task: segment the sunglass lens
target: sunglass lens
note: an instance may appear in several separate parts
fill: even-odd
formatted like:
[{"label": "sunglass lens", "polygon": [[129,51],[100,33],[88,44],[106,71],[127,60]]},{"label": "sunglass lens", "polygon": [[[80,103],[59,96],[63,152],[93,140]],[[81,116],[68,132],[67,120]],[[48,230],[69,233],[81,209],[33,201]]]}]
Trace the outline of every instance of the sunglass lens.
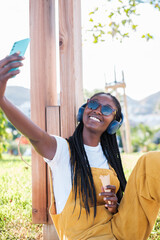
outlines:
[{"label": "sunglass lens", "polygon": [[95,101],[91,100],[92,101],[88,102],[88,108],[93,109],[94,110],[98,108],[99,104]]},{"label": "sunglass lens", "polygon": [[112,108],[111,108],[108,106],[102,106],[102,109],[101,110],[103,114],[107,116],[111,114],[112,114],[113,111]]}]

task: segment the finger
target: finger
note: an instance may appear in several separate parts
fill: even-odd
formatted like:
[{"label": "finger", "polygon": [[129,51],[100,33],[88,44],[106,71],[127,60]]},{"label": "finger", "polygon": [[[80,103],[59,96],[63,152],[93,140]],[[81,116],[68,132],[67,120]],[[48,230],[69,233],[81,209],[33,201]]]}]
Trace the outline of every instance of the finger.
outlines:
[{"label": "finger", "polygon": [[117,207],[117,205],[115,204],[110,203],[112,204],[107,204],[106,202],[105,206],[106,208],[111,209],[116,209]]},{"label": "finger", "polygon": [[2,68],[9,63],[15,61],[20,61],[24,60],[24,57],[23,57],[19,55],[21,53],[17,52],[19,53],[15,53],[12,55],[8,56],[0,61],[0,68]]},{"label": "finger", "polygon": [[112,203],[117,205],[117,199],[118,201],[117,197],[104,197],[103,200],[107,202],[108,204],[108,202],[112,202]]},{"label": "finger", "polygon": [[114,185],[108,185],[104,187],[107,189],[111,189],[115,190],[116,188],[116,186]]},{"label": "finger", "polygon": [[8,79],[13,77],[20,73],[20,70],[18,69],[16,70],[15,70],[5,74],[3,77],[3,81],[7,81]]},{"label": "finger", "polygon": [[115,192],[116,190],[116,186],[114,185],[108,185],[106,186],[105,186],[104,190],[106,191],[107,190],[111,190],[109,191]]},{"label": "finger", "polygon": [[117,186],[112,185],[108,185],[104,187],[101,187],[102,191],[99,195],[101,195],[99,196],[104,195],[101,193],[106,192],[110,192],[111,191],[115,193],[116,187]]},{"label": "finger", "polygon": [[0,69],[0,73],[3,74],[7,73],[9,70],[23,66],[23,63],[19,61],[15,61],[17,62],[12,62],[4,66],[4,67]]},{"label": "finger", "polygon": [[117,206],[117,198],[105,198],[104,200],[108,206],[109,205]]},{"label": "finger", "polygon": [[111,192],[103,192],[99,193],[99,196],[114,197],[115,196],[115,192],[109,191]]}]

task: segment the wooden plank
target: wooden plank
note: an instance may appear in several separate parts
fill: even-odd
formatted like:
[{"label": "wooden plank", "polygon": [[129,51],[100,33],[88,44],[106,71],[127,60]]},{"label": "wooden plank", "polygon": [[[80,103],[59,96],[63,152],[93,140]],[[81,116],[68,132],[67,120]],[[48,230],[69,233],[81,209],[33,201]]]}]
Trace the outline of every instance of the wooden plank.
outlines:
[{"label": "wooden plank", "polygon": [[60,94],[61,116],[61,136],[66,137],[72,135],[75,128],[76,122],[76,115],[78,106],[82,103],[82,66],[81,43],[81,27],[80,8],[81,10],[80,2],[82,1],[76,0],[59,0],[59,29],[60,37],[59,41],[60,45],[60,83],[61,87]]},{"label": "wooden plank", "polygon": [[[51,107],[47,107],[46,110],[47,127],[47,131],[49,134],[56,135],[60,135],[60,111],[59,106],[55,106]],[[49,213],[49,209],[51,202],[50,184],[49,173],[49,166],[47,169],[47,178],[48,194],[47,211],[48,217],[47,226],[45,223],[43,226],[43,239],[46,240],[52,239],[57,240],[59,239],[51,218]]]},{"label": "wooden plank", "polygon": [[60,135],[60,122],[59,124],[60,118],[60,107],[58,106],[48,106],[47,108],[46,106],[46,111],[47,127],[47,131],[49,134],[56,135]]},{"label": "wooden plank", "polygon": [[[31,40],[30,47],[30,53],[31,87],[31,117],[34,122],[43,129],[45,130],[46,125],[45,120],[45,105],[57,105],[56,83],[56,57],[55,34],[55,26],[54,1],[52,0],[44,1],[46,0],[33,1],[35,0],[30,0],[30,36]],[[46,196],[47,188],[47,169],[42,157],[40,156],[33,150],[32,153],[32,202],[33,212],[32,217],[33,223],[47,223],[47,194]]]},{"label": "wooden plank", "polygon": [[59,239],[56,232],[55,227],[54,229],[53,225],[44,225],[43,228],[43,240],[58,240]]},{"label": "wooden plank", "polygon": [[127,153],[131,153],[132,151],[131,139],[130,134],[130,127],[128,115],[127,106],[127,100],[125,91],[125,87],[123,90],[124,90],[123,96],[124,100],[124,111],[125,123],[126,137],[126,141]]},{"label": "wooden plank", "polygon": [[[59,137],[60,133],[60,110],[59,106],[54,106],[52,107],[47,107],[46,110],[47,127],[47,132],[52,135],[58,135]],[[49,175],[49,168],[47,172],[48,192],[48,202],[47,206],[48,212],[48,224],[52,224],[52,221],[49,213],[49,209],[51,202],[50,186]]]},{"label": "wooden plank", "polygon": [[56,76],[57,78],[56,61],[56,28],[55,11],[56,13],[55,7],[56,3],[54,2],[57,0],[43,0],[44,4],[43,3],[44,9],[44,40],[43,47],[45,50],[45,54],[44,58],[45,62],[45,77],[44,81],[45,81],[46,101],[46,106],[52,106],[57,105],[57,81]]},{"label": "wooden plank", "polygon": [[[42,50],[42,39],[41,41],[42,36],[37,36],[42,34],[41,28],[42,24],[42,17],[43,10],[41,5],[37,8],[33,1],[30,1],[30,31],[31,41],[30,45],[31,55],[31,109],[31,119],[38,125],[43,129],[45,129],[45,99],[44,84],[43,79],[41,75],[41,69],[43,69],[43,62],[40,60],[43,59],[44,52]],[[44,162],[42,157],[40,156],[33,150],[32,153],[32,217],[33,223],[47,223],[47,218],[46,205],[47,203],[46,194],[46,165]]]},{"label": "wooden plank", "polygon": [[80,0],[77,0],[73,1],[73,28],[74,46],[74,65],[75,89],[75,109],[76,115],[77,115],[79,107],[84,103],[83,94],[83,87],[82,64],[82,35],[81,28],[82,30],[81,21],[81,2]]}]

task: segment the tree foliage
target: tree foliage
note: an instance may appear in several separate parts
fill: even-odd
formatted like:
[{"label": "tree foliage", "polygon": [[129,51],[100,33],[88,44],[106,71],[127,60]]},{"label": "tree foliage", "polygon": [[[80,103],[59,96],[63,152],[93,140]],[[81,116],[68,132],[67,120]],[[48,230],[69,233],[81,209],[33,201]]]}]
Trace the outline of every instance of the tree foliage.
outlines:
[{"label": "tree foliage", "polygon": [[[129,37],[131,31],[136,31],[136,30],[138,26],[136,23],[137,18],[140,14],[138,12],[138,5],[142,4],[146,4],[141,1],[131,0],[106,0],[105,2],[106,4],[99,5],[99,6],[89,13],[89,16],[90,28],[87,30],[92,33],[93,37],[93,42],[96,43],[100,41],[105,41],[105,39],[108,34],[113,38],[115,38],[121,41],[125,38]],[[160,1],[158,0],[151,0],[149,3],[155,8],[160,11]],[[153,38],[153,36],[149,33],[144,33],[141,37],[146,39],[147,41]]]},{"label": "tree foliage", "polygon": [[0,156],[1,158],[1,154],[5,151],[7,150],[7,146],[8,146],[7,140],[10,139],[11,136],[10,135],[7,131],[7,125],[8,123],[6,118],[4,114],[0,108]]},{"label": "tree foliage", "polygon": [[144,149],[144,147],[146,151],[153,150],[155,150],[160,147],[160,146],[153,143],[153,139],[155,134],[159,129],[152,129],[148,126],[141,123],[140,124],[134,127],[131,127],[131,138],[133,149],[134,147],[133,151],[139,151]]},{"label": "tree foliage", "polygon": [[8,121],[7,126],[10,130],[12,135],[12,140],[14,140],[19,137],[20,137],[21,134],[20,133],[14,126],[11,122]]},{"label": "tree foliage", "polygon": [[88,99],[95,94],[99,92],[104,92],[104,89],[95,89],[91,91],[86,89],[84,89],[83,92],[84,102],[87,102]]}]

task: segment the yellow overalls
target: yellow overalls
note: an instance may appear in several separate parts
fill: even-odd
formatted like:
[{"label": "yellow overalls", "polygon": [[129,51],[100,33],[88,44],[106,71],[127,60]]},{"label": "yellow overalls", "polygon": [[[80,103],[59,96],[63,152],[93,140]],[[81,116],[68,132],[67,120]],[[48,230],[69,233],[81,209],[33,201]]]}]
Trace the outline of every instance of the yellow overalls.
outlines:
[{"label": "yellow overalls", "polygon": [[79,200],[77,197],[77,202],[75,207],[74,193],[71,191],[69,197],[63,210],[60,214],[55,214],[54,209],[54,201],[53,188],[51,183],[52,204],[51,202],[50,213],[60,239],[63,240],[116,240],[114,239],[123,240],[143,240],[147,239],[152,229],[156,219],[160,205],[160,152],[151,152],[142,156],[137,163],[128,181],[124,195],[116,214],[112,215],[104,206],[103,197],[99,195],[102,186],[101,181],[99,178],[100,175],[106,175],[110,174],[110,181],[111,185],[115,185],[118,191],[119,186],[119,182],[113,169],[106,169],[92,168],[92,173],[94,180],[97,196],[97,214],[94,219],[94,210],[92,206],[90,208],[90,214],[87,218],[85,208],[82,206],[81,214],[79,219],[80,208],[79,204]]}]

